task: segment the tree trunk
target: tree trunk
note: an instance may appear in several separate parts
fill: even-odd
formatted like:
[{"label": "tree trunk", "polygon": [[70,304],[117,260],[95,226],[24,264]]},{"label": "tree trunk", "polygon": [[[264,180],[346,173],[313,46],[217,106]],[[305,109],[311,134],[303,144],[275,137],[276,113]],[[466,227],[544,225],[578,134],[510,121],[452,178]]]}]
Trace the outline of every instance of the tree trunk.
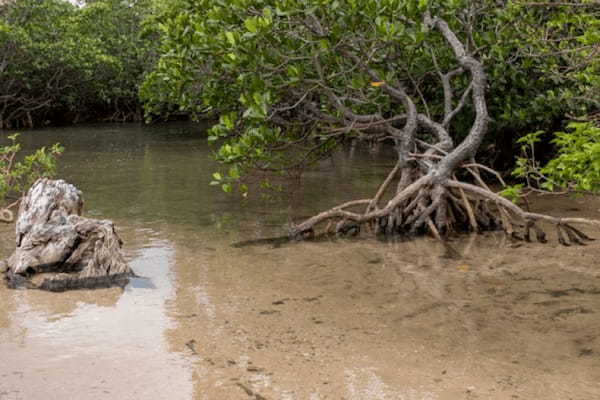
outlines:
[{"label": "tree trunk", "polygon": [[104,287],[116,284],[121,285],[127,282],[127,278],[134,275],[125,260],[121,252],[122,241],[117,234],[111,221],[89,219],[80,216],[83,204],[82,194],[76,187],[61,180],[40,179],[30,189],[20,204],[16,228],[16,249],[6,262],[6,276],[9,287],[23,287],[57,291],[80,288]]}]

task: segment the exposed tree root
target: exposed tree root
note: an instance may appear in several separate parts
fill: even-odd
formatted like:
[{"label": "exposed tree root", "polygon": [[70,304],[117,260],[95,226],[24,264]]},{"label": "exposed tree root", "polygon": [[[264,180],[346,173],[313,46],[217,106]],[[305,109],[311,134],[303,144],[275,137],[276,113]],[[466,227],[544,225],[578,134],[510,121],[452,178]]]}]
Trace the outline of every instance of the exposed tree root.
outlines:
[{"label": "exposed tree root", "polygon": [[0,208],[0,222],[9,223],[15,222],[14,221],[14,214],[10,209],[17,206],[18,205],[20,200],[16,200],[16,201],[9,205],[3,208]]},{"label": "exposed tree root", "polygon": [[6,208],[2,208],[4,209],[0,209],[0,222],[8,223],[12,223],[14,220],[14,216],[11,210],[10,210]]},{"label": "exposed tree root", "polygon": [[[290,228],[290,236],[294,239],[301,239],[314,234],[318,225],[326,223],[327,227],[323,233],[342,236],[358,234],[362,229],[376,234],[391,235],[408,235],[429,234],[440,240],[453,233],[502,230],[513,240],[547,242],[545,231],[539,226],[540,222],[553,224],[556,228],[558,242],[563,245],[582,245],[593,239],[572,225],[590,225],[600,228],[600,221],[583,218],[562,218],[527,211],[491,190],[482,179],[477,179],[473,184],[451,179],[436,182],[433,173],[423,175],[390,197],[384,205],[379,204],[398,172],[396,167],[385,180],[373,198],[351,201],[322,212]],[[412,170],[411,175],[418,175],[418,171]],[[467,167],[472,169],[472,163]]]}]

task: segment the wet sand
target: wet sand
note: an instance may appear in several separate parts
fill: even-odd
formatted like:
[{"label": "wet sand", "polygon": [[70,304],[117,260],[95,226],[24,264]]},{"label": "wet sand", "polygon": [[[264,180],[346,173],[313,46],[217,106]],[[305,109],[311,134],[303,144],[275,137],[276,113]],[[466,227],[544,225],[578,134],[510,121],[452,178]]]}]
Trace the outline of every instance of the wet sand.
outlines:
[{"label": "wet sand", "polygon": [[[125,227],[122,231],[133,268],[148,279],[135,280],[125,291],[114,289],[59,294],[1,289],[2,309],[0,313],[0,399],[105,399],[487,399],[600,399],[600,245],[563,247],[556,244],[514,245],[499,234],[476,235],[454,239],[451,244],[458,254],[450,254],[443,246],[428,238],[401,243],[384,243],[369,239],[239,248],[229,246],[240,234],[192,232],[165,225],[158,227]],[[599,200],[543,200],[537,203],[576,216],[600,207]],[[11,250],[3,239],[1,257]],[[566,211],[575,201],[580,203],[577,211]],[[11,237],[4,225],[0,237]]]},{"label": "wet sand", "polygon": [[[511,244],[501,233],[452,238],[453,253],[431,238],[385,243],[366,237],[359,240],[233,247],[234,242],[282,234],[287,211],[281,204],[241,203],[208,187],[212,170],[203,139],[178,130],[167,133],[109,126],[79,131],[64,129],[25,135],[36,146],[59,140],[67,146],[60,174],[85,191],[87,216],[113,219],[125,243],[126,257],[135,271],[144,278],[133,279],[126,288],[52,293],[0,288],[0,400],[41,399],[207,399],[211,400],[246,399],[390,399],[413,400],[506,399],[591,400],[600,398],[600,240],[586,246],[561,247],[554,239],[547,244]],[[295,215],[307,215],[341,201],[371,193],[387,170],[385,160],[375,162],[366,154],[359,164],[341,161],[308,177],[299,204],[290,211]],[[533,202],[535,211],[600,218],[600,198],[540,198]],[[14,245],[13,226],[2,224],[0,228],[0,258],[8,257]],[[323,181],[333,189],[324,194]],[[599,239],[600,232],[586,231]]]}]

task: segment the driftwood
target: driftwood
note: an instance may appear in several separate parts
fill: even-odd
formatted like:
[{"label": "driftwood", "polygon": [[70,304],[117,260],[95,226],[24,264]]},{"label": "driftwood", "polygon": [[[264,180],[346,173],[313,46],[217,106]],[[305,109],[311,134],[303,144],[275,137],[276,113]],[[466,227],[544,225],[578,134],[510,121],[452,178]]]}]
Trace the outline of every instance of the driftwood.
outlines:
[{"label": "driftwood", "polygon": [[128,277],[135,276],[121,253],[122,242],[117,234],[111,221],[90,219],[81,217],[83,203],[82,194],[76,187],[61,180],[40,179],[30,189],[20,204],[16,227],[16,249],[4,264],[6,279],[9,287],[22,287],[58,291],[71,289],[103,287],[126,284]]}]

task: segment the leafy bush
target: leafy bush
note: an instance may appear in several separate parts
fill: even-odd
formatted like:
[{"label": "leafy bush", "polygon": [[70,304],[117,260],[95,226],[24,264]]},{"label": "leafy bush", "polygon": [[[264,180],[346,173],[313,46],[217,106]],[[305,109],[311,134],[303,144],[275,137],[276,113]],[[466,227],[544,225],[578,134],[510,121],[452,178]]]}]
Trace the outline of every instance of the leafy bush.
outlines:
[{"label": "leafy bush", "polygon": [[557,148],[557,155],[543,166],[536,156],[536,144],[541,142],[544,131],[533,132],[517,140],[521,145],[521,155],[518,159],[512,174],[516,177],[524,179],[526,183],[509,187],[503,193],[506,197],[515,198],[522,194],[522,190],[554,192],[558,190],[563,192],[590,193],[596,194],[600,193],[600,128],[590,123],[572,122],[567,125],[566,132],[555,132],[551,141]]},{"label": "leafy bush", "polygon": [[17,142],[18,134],[13,134],[7,138],[11,141],[8,145],[0,147],[0,205],[5,204],[10,198],[18,198],[38,179],[44,177],[51,177],[55,175],[56,171],[56,162],[57,158],[65,149],[59,144],[55,144],[49,148],[42,147],[34,152],[19,159],[19,154],[21,150],[21,144]]},{"label": "leafy bush", "polygon": [[591,192],[597,194],[600,190],[600,128],[596,127],[590,123],[570,123],[567,128],[569,132],[555,132],[555,137],[552,141],[559,149],[558,156],[550,161],[541,169],[541,173],[549,178],[544,187],[552,191],[555,187],[568,188],[576,191]]}]

